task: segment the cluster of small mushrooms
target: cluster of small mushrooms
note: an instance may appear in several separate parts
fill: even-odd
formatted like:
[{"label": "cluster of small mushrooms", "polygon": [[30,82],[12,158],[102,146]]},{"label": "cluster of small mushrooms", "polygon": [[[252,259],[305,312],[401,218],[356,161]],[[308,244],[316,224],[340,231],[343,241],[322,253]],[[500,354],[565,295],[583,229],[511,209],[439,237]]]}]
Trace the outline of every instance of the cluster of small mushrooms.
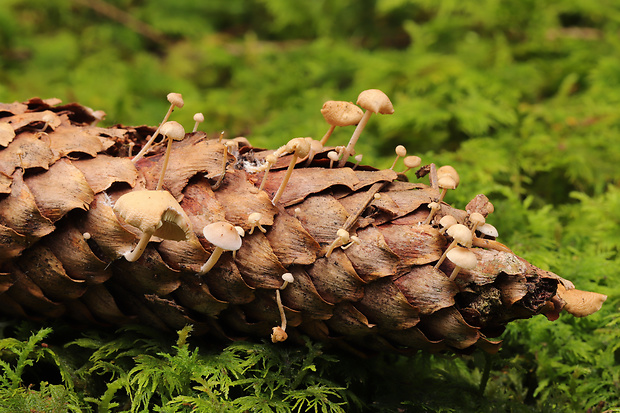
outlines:
[{"label": "cluster of small mushrooms", "polygon": [[[123,257],[130,262],[138,260],[152,237],[178,241],[195,239],[188,216],[172,194],[162,188],[173,140],[182,140],[186,135],[182,125],[168,119],[175,107],[182,108],[184,104],[181,94],[171,92],[168,96],[170,107],[158,129],[132,160],[136,163],[148,152],[158,135],[162,135],[167,145],[160,177],[156,190],[138,190],[126,193],[116,200],[113,210],[122,221],[140,230],[141,235],[136,246]],[[392,114],[394,109],[389,98],[381,90],[371,89],[361,92],[355,104],[343,101],[327,101],[320,110],[330,127],[320,141],[310,138],[296,138],[264,157],[264,163],[257,168],[263,175],[259,190],[264,190],[270,170],[281,156],[291,154],[290,161],[282,182],[271,201],[275,206],[279,203],[297,163],[306,159],[306,164],[310,163],[315,155],[323,150],[336,126],[343,127],[357,125],[347,145],[335,147],[327,153],[331,166],[344,167],[351,157],[355,160],[354,169],[359,165],[362,156],[355,153],[355,145],[372,114]],[[469,227],[459,223],[453,216],[444,215],[439,221],[436,217],[448,189],[454,190],[459,184],[459,175],[453,167],[445,166],[435,169],[434,164],[425,166],[431,183],[441,190],[440,196],[428,204],[429,214],[421,224],[432,224],[439,227],[441,232],[450,242],[445,251],[434,267],[436,271],[447,257],[455,266],[448,279],[455,280],[462,268],[471,269],[477,265],[477,256],[469,249],[473,246],[510,250],[493,239],[498,235],[496,228],[485,222],[485,216],[479,212],[471,212],[468,217]],[[205,239],[214,246],[213,252],[197,274],[204,275],[210,271],[224,252],[229,251],[235,252],[241,247],[244,229],[223,221],[205,225],[203,232]],[[380,198],[380,185],[375,184],[369,190],[367,200],[359,213],[351,215],[345,224],[337,232],[324,255],[329,256],[337,248],[345,249],[362,241],[349,231],[362,212],[372,200]],[[282,324],[273,328],[271,338],[274,343],[286,340],[286,319],[279,292],[295,280],[290,272],[281,276],[284,284],[275,291]],[[395,168],[398,160],[402,158],[406,168],[402,173],[421,166],[421,159],[416,156],[408,156],[404,146],[398,145],[391,169]],[[268,231],[260,223],[262,216],[257,212],[247,216],[251,234],[256,229],[262,232]],[[582,298],[572,298],[570,291],[573,287],[569,282],[564,282],[565,288],[557,290],[561,297],[575,307]],[[193,132],[205,118],[200,112],[194,116]],[[599,309],[595,309],[575,310],[574,315],[586,315]],[[492,204],[486,203],[486,214],[493,212]]]}]

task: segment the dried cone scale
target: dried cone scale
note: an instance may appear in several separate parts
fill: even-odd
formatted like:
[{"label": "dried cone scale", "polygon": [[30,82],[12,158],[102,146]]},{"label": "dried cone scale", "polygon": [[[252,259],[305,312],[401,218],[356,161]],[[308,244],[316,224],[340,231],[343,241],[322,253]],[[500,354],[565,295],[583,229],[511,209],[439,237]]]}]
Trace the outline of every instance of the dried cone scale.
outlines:
[{"label": "dried cone scale", "polygon": [[[418,224],[425,216],[428,204],[439,197],[439,191],[423,184],[398,181],[396,172],[390,170],[331,168],[322,158],[294,170],[287,187],[276,207],[270,202],[285,172],[287,158],[270,173],[263,190],[258,190],[263,173],[258,172],[260,150],[240,143],[238,155],[225,155],[220,142],[199,131],[172,145],[171,168],[166,171],[166,186],[183,208],[195,235],[182,241],[152,239],[138,264],[123,259],[123,253],[134,246],[137,234],[118,220],[113,211],[115,201],[126,192],[155,188],[163,160],[162,147],[133,164],[126,156],[131,143],[142,145],[155,128],[115,126],[107,129],[90,126],[94,119],[80,104],[53,106],[37,98],[24,103],[0,104],[4,123],[9,124],[16,136],[3,139],[0,149],[0,313],[39,320],[60,316],[83,323],[114,325],[138,322],[173,331],[191,322],[195,332],[223,339],[254,337],[265,340],[282,321],[274,292],[283,285],[282,275],[290,272],[296,281],[280,291],[289,342],[300,342],[302,335],[339,344],[351,350],[414,352],[418,350],[467,352],[479,347],[487,351],[496,351],[500,342],[494,340],[509,321],[542,313],[555,314],[566,304],[566,292],[558,292],[559,277],[532,265],[506,250],[472,247],[478,263],[473,269],[461,269],[454,282],[448,278],[455,265],[446,259],[438,269],[433,269],[450,241],[436,226]],[[237,255],[223,254],[208,274],[196,275],[215,248],[202,235],[202,228],[214,222],[227,222],[247,231]],[[324,256],[339,228],[356,234],[358,240],[347,249],[335,248],[328,257]],[[45,110],[55,113],[59,122],[42,140],[37,136]],[[436,221],[449,214],[464,225],[469,213],[443,204]],[[258,212],[267,232],[252,231],[247,216]],[[215,191],[210,186],[220,177],[223,161],[228,164],[221,186]]]}]

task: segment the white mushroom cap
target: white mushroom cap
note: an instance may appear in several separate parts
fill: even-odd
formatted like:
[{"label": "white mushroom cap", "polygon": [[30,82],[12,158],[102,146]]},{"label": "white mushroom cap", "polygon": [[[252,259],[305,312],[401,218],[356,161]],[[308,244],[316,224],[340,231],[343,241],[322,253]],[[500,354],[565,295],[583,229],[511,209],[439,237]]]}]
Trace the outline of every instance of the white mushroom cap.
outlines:
[{"label": "white mushroom cap", "polygon": [[204,122],[204,118],[205,120],[203,113],[195,113],[193,117],[193,120],[197,122]]},{"label": "white mushroom cap", "polygon": [[165,136],[171,138],[174,140],[182,140],[185,135],[185,131],[182,125],[175,121],[168,121],[161,126],[160,133]]},{"label": "white mushroom cap", "polygon": [[294,278],[292,274],[292,273],[288,272],[290,273],[285,273],[281,276],[283,280],[289,283],[293,283],[294,282]]},{"label": "white mushroom cap", "polygon": [[483,225],[486,221],[483,215],[477,212],[473,212],[469,217],[469,221],[473,224],[479,226]]},{"label": "white mushroom cap", "polygon": [[172,92],[167,95],[167,99],[171,104],[180,108],[184,107],[184,102],[181,94]]},{"label": "white mushroom cap", "polygon": [[471,230],[462,224],[454,224],[448,228],[446,232],[455,240],[460,244],[467,247],[471,246],[472,242],[472,237]]},{"label": "white mushroom cap", "polygon": [[397,156],[401,157],[405,157],[407,152],[405,146],[401,145],[397,145],[395,149],[395,152]]},{"label": "white mushroom cap", "polygon": [[362,91],[359,95],[356,103],[363,108],[369,111],[374,113],[387,114],[393,114],[394,110],[393,106],[390,100],[386,94],[380,90],[376,89],[370,89],[368,90]]},{"label": "white mushroom cap", "polygon": [[480,232],[482,234],[490,237],[497,238],[499,235],[498,231],[493,225],[486,223],[485,224],[478,226],[476,230]]},{"label": "white mushroom cap", "polygon": [[363,115],[363,111],[351,102],[341,101],[326,101],[322,107],[321,112],[327,123],[333,126],[341,126],[341,127],[353,125],[359,123]]},{"label": "white mushroom cap", "polygon": [[248,222],[251,224],[256,224],[261,220],[263,216],[261,213],[257,212],[252,212],[254,213],[249,214],[248,218]]},{"label": "white mushroom cap", "polygon": [[471,270],[475,268],[477,264],[477,258],[475,254],[466,248],[460,247],[458,246],[451,249],[447,254],[447,258],[451,261],[457,266],[467,269]]},{"label": "white mushroom cap", "polygon": [[176,200],[168,191],[142,190],[127,193],[121,196],[116,202],[113,209],[115,213],[125,220],[127,224],[139,229],[143,232],[149,232],[161,238],[178,241],[188,239],[191,233],[190,221],[183,209]]},{"label": "white mushroom cap", "polygon": [[227,251],[236,251],[241,247],[242,241],[235,227],[229,223],[221,221],[210,224],[204,227],[203,232],[206,240],[217,247]]}]

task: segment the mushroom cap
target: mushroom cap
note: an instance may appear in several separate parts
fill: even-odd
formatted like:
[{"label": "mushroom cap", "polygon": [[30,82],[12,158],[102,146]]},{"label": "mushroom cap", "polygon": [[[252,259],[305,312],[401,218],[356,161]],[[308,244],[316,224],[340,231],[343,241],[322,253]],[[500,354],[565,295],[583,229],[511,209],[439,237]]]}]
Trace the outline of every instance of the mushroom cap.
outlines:
[{"label": "mushroom cap", "polygon": [[386,94],[380,90],[376,89],[367,89],[369,90],[362,91],[359,95],[356,103],[363,108],[374,113],[387,114],[393,114],[394,110],[393,106],[390,100]]},{"label": "mushroom cap", "polygon": [[448,176],[453,179],[455,183],[455,187],[459,185],[460,181],[460,178],[458,173],[455,169],[455,168],[450,165],[444,165],[437,169],[437,175],[438,179],[440,179],[445,176]]},{"label": "mushroom cap", "polygon": [[439,224],[444,228],[449,228],[454,225],[458,223],[458,222],[454,216],[450,215],[446,215],[439,220]]},{"label": "mushroom cap", "polygon": [[221,221],[204,226],[203,233],[206,240],[217,247],[227,251],[236,251],[242,246],[242,240],[234,226],[227,222]]},{"label": "mushroom cap", "polygon": [[258,212],[254,212],[248,215],[248,222],[251,224],[255,224],[259,222],[262,218],[264,216],[260,213]]},{"label": "mushroom cap", "polygon": [[408,168],[414,168],[418,167],[421,163],[421,158],[417,156],[413,155],[405,157],[403,161],[405,166]]},{"label": "mushroom cap", "polygon": [[307,138],[294,138],[288,142],[286,146],[287,152],[293,153],[300,158],[304,158],[309,154],[311,147],[310,140]]},{"label": "mushroom cap", "polygon": [[341,101],[326,101],[322,107],[321,112],[327,123],[333,126],[349,126],[358,124],[363,116],[363,110],[351,102]]},{"label": "mushroom cap", "polygon": [[283,280],[289,283],[293,283],[294,282],[294,278],[292,274],[293,273],[288,272],[283,274],[281,276]]},{"label": "mushroom cap", "polygon": [[152,234],[161,238],[178,241],[189,239],[191,233],[190,220],[180,205],[176,200],[168,191],[156,190],[140,190],[127,193],[121,196],[116,202],[113,209],[116,214],[125,220],[127,224],[139,229],[143,232],[151,232]]},{"label": "mushroom cap", "polygon": [[472,242],[472,237],[471,230],[462,224],[454,224],[445,231],[454,239],[460,244],[467,247],[471,246]]},{"label": "mushroom cap", "polygon": [[477,264],[477,258],[475,254],[466,248],[460,247],[458,246],[451,249],[447,254],[447,258],[456,265],[462,268],[471,270],[475,268]]},{"label": "mushroom cap", "polygon": [[402,145],[397,145],[395,148],[395,152],[397,156],[401,157],[405,157],[407,152],[406,148]]},{"label": "mushroom cap", "polygon": [[184,107],[184,102],[181,94],[172,92],[167,95],[167,99],[171,104],[180,108]]},{"label": "mushroom cap", "polygon": [[456,189],[457,185],[458,185],[456,181],[451,177],[447,175],[443,175],[445,176],[438,177],[437,184],[439,188],[446,189]]},{"label": "mushroom cap", "polygon": [[193,117],[193,120],[197,122],[204,122],[204,114],[202,113],[195,113]]},{"label": "mushroom cap", "polygon": [[340,156],[337,152],[333,151],[329,151],[327,154],[327,156],[331,161],[335,161],[334,162],[339,160]]},{"label": "mushroom cap", "polygon": [[579,317],[585,317],[599,310],[604,302],[607,298],[607,296],[599,293],[592,292],[573,289],[568,290],[561,284],[558,284],[557,293],[560,297],[566,303],[563,309],[574,316]]},{"label": "mushroom cap", "polygon": [[497,238],[499,235],[498,231],[493,225],[486,223],[482,224],[484,225],[479,225],[476,230],[480,232],[482,234],[490,237]]},{"label": "mushroom cap", "polygon": [[178,141],[183,139],[185,135],[185,131],[182,125],[175,121],[168,121],[161,126],[160,133],[163,135],[171,138]]},{"label": "mushroom cap", "polygon": [[486,221],[483,215],[477,212],[473,212],[469,217],[469,221],[474,224],[481,225],[483,225]]}]

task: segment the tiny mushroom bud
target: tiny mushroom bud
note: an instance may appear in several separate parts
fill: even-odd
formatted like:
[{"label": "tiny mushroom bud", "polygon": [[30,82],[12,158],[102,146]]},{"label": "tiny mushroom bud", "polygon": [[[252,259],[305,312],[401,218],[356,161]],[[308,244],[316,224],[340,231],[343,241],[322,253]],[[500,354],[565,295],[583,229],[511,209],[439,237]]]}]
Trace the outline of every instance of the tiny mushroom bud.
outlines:
[{"label": "tiny mushroom bud", "polygon": [[448,189],[456,189],[460,182],[460,178],[458,174],[454,168],[448,164],[437,169],[437,184],[442,190],[439,200],[440,203],[445,196]]},{"label": "tiny mushroom bud", "polygon": [[430,210],[429,214],[425,220],[422,224],[423,225],[431,224],[432,220],[432,219],[437,212],[441,209],[441,204],[438,202],[431,202],[427,205],[429,206]]},{"label": "tiny mushroom bud", "polygon": [[156,188],[158,190],[162,189],[164,180],[165,172],[166,171],[170,155],[173,140],[182,140],[185,135],[185,131],[182,125],[175,121],[170,121],[163,124],[160,131],[163,136],[168,138],[168,142],[163,162],[161,174]]},{"label": "tiny mushroom bud", "polygon": [[159,126],[155,132],[143,147],[140,151],[131,161],[135,163],[141,159],[146,153],[152,145],[157,136],[159,135],[161,127],[166,123],[175,106],[181,108],[185,105],[181,94],[172,92],[167,95],[167,99],[171,104],[162,122]]},{"label": "tiny mushroom bud", "polygon": [[280,290],[284,290],[288,284],[294,282],[294,276],[290,273],[286,273],[282,275],[283,283],[281,287],[276,290],[276,302],[279,310],[281,321],[281,325],[273,328],[272,330],[271,339],[273,343],[281,342],[286,340],[288,336],[285,331],[287,326],[287,321],[283,305],[281,299]]},{"label": "tiny mushroom bud", "polygon": [[239,250],[242,244],[242,240],[236,228],[229,223],[221,221],[204,226],[203,233],[206,240],[216,247],[209,258],[201,268],[197,275],[203,275],[210,271],[215,265],[221,255],[225,251],[235,251]]},{"label": "tiny mushroom bud", "polygon": [[330,160],[330,168],[334,167],[333,166],[333,163],[338,161],[339,159],[339,154],[335,151],[329,151],[327,154],[327,156]]},{"label": "tiny mushroom bud", "polygon": [[248,217],[248,224],[249,222],[251,228],[249,232],[250,236],[251,235],[256,227],[262,232],[265,233],[266,229],[261,226],[260,221],[261,220],[263,216],[262,214],[258,212],[253,212],[255,213],[251,213]]},{"label": "tiny mushroom bud", "polygon": [[195,115],[194,113],[193,119],[195,122],[192,132],[196,132],[198,129],[199,124],[202,122],[204,122],[204,115],[201,113],[196,113]]},{"label": "tiny mushroom bud", "polygon": [[308,155],[310,148],[310,144],[307,139],[303,138],[295,138],[289,141],[285,147],[285,152],[292,153],[291,161],[281,184],[272,201],[272,204],[275,206],[280,199],[283,193],[284,189],[290,178],[298,158],[303,158]]},{"label": "tiny mushroom bud", "polygon": [[340,228],[342,229],[338,229],[336,238],[329,247],[325,255],[327,257],[329,257],[335,248],[339,247],[349,242],[350,241],[350,237],[349,232],[344,229]]},{"label": "tiny mushroom bud", "polygon": [[397,145],[395,149],[396,157],[390,169],[393,170],[396,165],[397,162],[400,157],[405,157],[407,152],[405,147],[402,145]]},{"label": "tiny mushroom bud", "polygon": [[352,169],[356,169],[358,167],[362,160],[363,156],[362,154],[359,154],[354,157],[354,158],[356,162],[353,167]]},{"label": "tiny mushroom bud", "polygon": [[273,154],[270,154],[265,157],[266,164],[266,169],[262,179],[261,184],[258,189],[262,191],[266,183],[266,180],[271,168],[277,161],[277,156]]},{"label": "tiny mushroom bud", "polygon": [[440,258],[434,268],[438,269],[445,259],[448,252],[458,244],[459,244],[465,247],[470,247],[472,244],[472,237],[471,232],[469,228],[462,224],[455,224],[446,229],[446,233],[453,238],[452,242],[447,248],[444,253]]},{"label": "tiny mushroom bud", "polygon": [[455,264],[455,267],[449,278],[450,280],[454,280],[458,274],[461,268],[469,269],[470,270],[475,268],[477,264],[477,258],[475,254],[466,248],[457,246],[450,250],[447,254],[447,258]]},{"label": "tiny mushroom bud", "polygon": [[179,241],[188,239],[192,234],[188,217],[179,204],[169,192],[165,191],[141,190],[129,192],[119,197],[112,210],[128,224],[143,231],[138,244],[132,251],[123,254],[128,261],[133,262],[139,258],[145,249],[152,235],[165,239]]},{"label": "tiny mushroom bud", "polygon": [[413,155],[405,157],[403,161],[406,168],[403,172],[404,173],[413,168],[415,168],[421,165],[421,158],[417,156]]},{"label": "tiny mushroom bud", "polygon": [[355,244],[357,245],[361,245],[361,240],[359,237],[352,235],[354,236],[350,236],[350,242],[346,245],[341,246],[341,249],[344,250],[348,249],[350,247]]},{"label": "tiny mushroom bud", "polygon": [[373,113],[388,114],[394,114],[394,109],[392,103],[385,93],[377,89],[369,89],[360,93],[357,100],[357,104],[366,110],[366,111],[359,122],[346,148],[338,166],[343,167],[347,161],[349,156],[354,152],[354,148],[362,132],[370,117]]},{"label": "tiny mushroom bud", "polygon": [[326,133],[320,141],[322,145],[325,145],[336,126],[342,126],[340,127],[355,125],[359,123],[363,116],[363,111],[351,102],[341,101],[326,101],[321,109],[321,113],[330,127]]},{"label": "tiny mushroom bud", "polygon": [[306,166],[310,165],[312,161],[317,153],[322,151],[323,149],[323,145],[320,141],[312,139],[313,138],[306,138],[310,144],[310,150],[305,164]]}]

